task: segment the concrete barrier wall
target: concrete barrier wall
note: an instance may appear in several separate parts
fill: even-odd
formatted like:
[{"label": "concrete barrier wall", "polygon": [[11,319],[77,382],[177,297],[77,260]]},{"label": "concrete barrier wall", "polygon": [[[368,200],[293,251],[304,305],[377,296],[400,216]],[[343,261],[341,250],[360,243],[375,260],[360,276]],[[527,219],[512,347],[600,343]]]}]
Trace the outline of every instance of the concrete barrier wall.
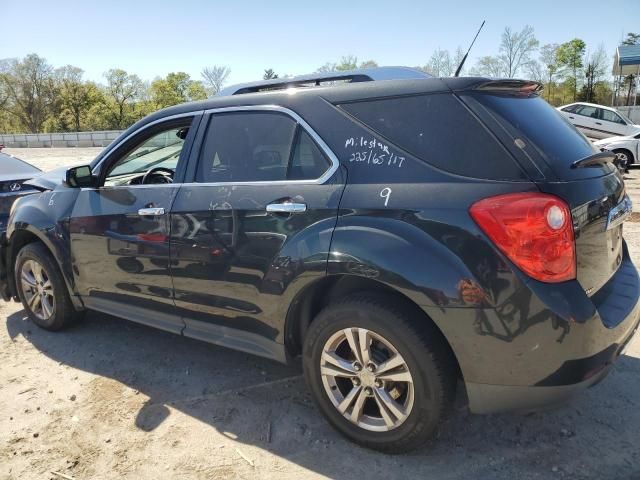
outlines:
[{"label": "concrete barrier wall", "polygon": [[0,134],[0,144],[4,144],[6,147],[21,148],[56,147],[104,147],[110,144],[113,140],[119,136],[122,131],[116,130],[110,131],[78,132],[53,133],[31,134]]},{"label": "concrete barrier wall", "polygon": [[620,106],[615,108],[620,111],[635,123],[640,125],[640,106]]}]

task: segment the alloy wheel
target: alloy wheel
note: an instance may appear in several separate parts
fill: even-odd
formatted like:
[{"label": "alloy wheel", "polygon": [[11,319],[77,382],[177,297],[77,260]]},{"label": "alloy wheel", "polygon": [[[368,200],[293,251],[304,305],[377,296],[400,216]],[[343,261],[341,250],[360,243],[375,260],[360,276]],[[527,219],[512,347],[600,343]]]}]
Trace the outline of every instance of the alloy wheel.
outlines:
[{"label": "alloy wheel", "polygon": [[47,320],[52,317],[55,307],[55,301],[52,283],[47,272],[39,262],[29,259],[23,263],[20,273],[21,286],[24,297],[29,308],[35,316],[42,320]]},{"label": "alloy wheel", "polygon": [[414,402],[414,387],[412,375],[404,359],[393,345],[386,339],[373,331],[361,328],[347,328],[334,333],[324,345],[320,363],[320,368],[324,389],[336,409],[347,419],[354,424],[366,430],[382,432],[392,430],[400,426],[410,415]]}]

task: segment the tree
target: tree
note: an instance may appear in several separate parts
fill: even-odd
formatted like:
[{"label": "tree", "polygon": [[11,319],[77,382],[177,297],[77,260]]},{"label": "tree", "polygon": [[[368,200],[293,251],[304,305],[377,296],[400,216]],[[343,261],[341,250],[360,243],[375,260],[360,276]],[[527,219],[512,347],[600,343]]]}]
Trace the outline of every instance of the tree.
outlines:
[{"label": "tree", "polygon": [[540,83],[544,83],[545,75],[544,66],[540,62],[536,60],[530,60],[525,66],[526,75],[528,79],[533,80]]},{"label": "tree", "polygon": [[547,82],[547,101],[550,101],[553,89],[553,81],[558,70],[557,50],[559,46],[556,44],[545,44],[540,51],[540,61],[544,68]]},{"label": "tree", "polygon": [[[55,69],[55,79],[57,86],[57,94],[59,102],[59,116],[64,117],[56,119],[59,125],[64,125],[69,124],[74,131],[81,131],[83,122],[91,107],[102,100],[100,91],[94,83],[83,81],[83,70],[77,67],[69,65]],[[69,121],[65,120],[68,117]]]},{"label": "tree", "polygon": [[358,60],[356,56],[350,55],[342,56],[339,63],[335,67],[335,71],[344,71],[353,70],[357,68],[357,62]]},{"label": "tree", "polygon": [[270,69],[265,69],[264,72],[263,78],[264,80],[277,79],[278,77],[278,75],[273,69],[269,68]]},{"label": "tree", "polygon": [[104,91],[105,99],[105,114],[107,119],[108,127],[115,129],[123,129],[127,127],[137,120],[135,110],[135,100],[143,93],[145,85],[137,75],[128,73],[121,69],[111,69],[104,74],[107,84]]},{"label": "tree", "polygon": [[362,69],[373,68],[374,68],[378,67],[378,63],[373,60],[368,60],[361,63],[360,64],[358,68]]},{"label": "tree", "polygon": [[630,32],[630,33],[627,34],[627,38],[621,43],[624,45],[640,45],[640,34]]},{"label": "tree", "polygon": [[53,75],[53,67],[43,58],[35,54],[29,54],[22,60],[15,59],[6,61],[0,74],[0,88],[2,95],[0,99],[4,105],[3,109],[16,119],[21,127],[32,133],[40,133],[54,102],[55,86]]},{"label": "tree", "polygon": [[171,72],[163,79],[159,78],[153,81],[150,86],[149,91],[151,99],[156,108],[163,108],[190,101],[206,99],[207,94],[201,82],[192,80],[188,74],[184,72]]},{"label": "tree", "polygon": [[578,76],[583,67],[583,59],[586,47],[585,41],[576,38],[560,45],[557,50],[557,58],[559,66],[566,68],[565,75],[569,83],[572,87],[573,93],[573,99],[575,102],[577,95],[577,86]]},{"label": "tree", "polygon": [[436,49],[431,56],[428,63],[423,69],[425,71],[433,76],[438,77],[450,76],[451,64],[451,58],[448,50]]},{"label": "tree", "polygon": [[231,72],[230,68],[226,66],[213,65],[213,66],[204,68],[201,73],[206,90],[209,97],[216,95],[222,88],[226,82]]},{"label": "tree", "polygon": [[500,47],[500,54],[498,58],[502,61],[505,74],[509,78],[515,77],[518,73],[521,67],[525,66],[530,60],[531,55],[537,48],[539,44],[538,40],[534,37],[534,30],[531,26],[527,25],[519,32],[512,31],[510,27],[506,27],[503,32]]},{"label": "tree", "polygon": [[328,62],[323,65],[316,70],[316,73],[326,73],[338,71],[345,71],[352,70],[360,68],[373,68],[378,66],[377,62],[373,60],[368,60],[363,62],[358,65],[358,60],[356,56],[351,55],[347,55],[341,57],[340,61],[336,63]]},{"label": "tree", "polygon": [[504,62],[500,58],[492,56],[482,56],[477,62],[472,72],[473,73],[481,76],[496,77],[494,78],[504,77],[506,74],[504,66]]},{"label": "tree", "polygon": [[589,102],[593,101],[595,90],[595,86],[606,73],[609,67],[609,63],[607,53],[603,44],[600,44],[595,52],[586,55],[585,76],[586,79],[584,96],[586,101]]}]

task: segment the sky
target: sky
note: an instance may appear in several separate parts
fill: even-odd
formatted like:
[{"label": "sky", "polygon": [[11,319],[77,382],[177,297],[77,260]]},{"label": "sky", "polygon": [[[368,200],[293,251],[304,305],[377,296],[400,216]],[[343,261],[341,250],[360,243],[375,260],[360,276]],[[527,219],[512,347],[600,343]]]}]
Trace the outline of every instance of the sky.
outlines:
[{"label": "sky", "polygon": [[0,59],[18,57],[35,52],[57,67],[69,64],[83,68],[87,79],[100,82],[108,68],[121,68],[148,81],[173,71],[185,71],[197,80],[203,67],[224,64],[232,69],[228,84],[259,80],[265,69],[272,68],[279,74],[295,75],[312,72],[327,62],[336,62],[344,55],[356,55],[360,61],[373,59],[380,65],[425,65],[435,49],[467,48],[482,20],[487,22],[467,61],[469,67],[481,56],[497,54],[502,32],[506,25],[517,30],[528,24],[533,27],[540,44],[564,42],[576,37],[582,38],[590,51],[602,43],[612,56],[626,32],[640,32],[640,0],[540,0],[524,2],[482,0],[444,1],[276,0],[254,1],[139,0],[61,1],[0,0]]}]

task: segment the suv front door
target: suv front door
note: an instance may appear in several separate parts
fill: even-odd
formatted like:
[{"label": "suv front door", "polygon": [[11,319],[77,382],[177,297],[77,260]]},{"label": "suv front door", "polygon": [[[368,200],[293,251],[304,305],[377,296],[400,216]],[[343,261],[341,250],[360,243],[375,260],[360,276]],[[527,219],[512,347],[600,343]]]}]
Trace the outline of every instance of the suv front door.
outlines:
[{"label": "suv front door", "polygon": [[179,188],[179,183],[201,115],[190,114],[151,125],[126,139],[109,154],[98,166],[99,188],[85,188],[80,192],[70,219],[71,254],[77,290],[88,308],[112,314],[174,332],[180,332],[184,326],[175,313],[169,263],[169,210]]},{"label": "suv front door", "polygon": [[344,184],[338,161],[318,136],[293,112],[277,107],[238,107],[210,114],[204,118],[196,144],[203,143],[199,155],[193,155],[188,168],[193,169],[190,183],[185,182],[178,194],[171,211],[172,233],[172,269],[176,306],[186,325],[184,335],[202,339],[260,355],[281,360],[283,335],[281,322],[295,294],[307,284],[325,274],[331,237],[337,218],[339,200]]}]

